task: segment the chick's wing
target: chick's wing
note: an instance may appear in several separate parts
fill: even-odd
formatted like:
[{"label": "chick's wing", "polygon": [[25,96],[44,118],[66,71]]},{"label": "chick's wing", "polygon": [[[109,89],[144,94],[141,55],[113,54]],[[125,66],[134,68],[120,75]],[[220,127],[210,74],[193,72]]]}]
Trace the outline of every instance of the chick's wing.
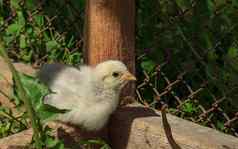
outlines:
[{"label": "chick's wing", "polygon": [[91,73],[90,68],[84,67],[83,66],[80,70],[76,68],[69,66],[61,64],[47,64],[42,67],[38,74],[39,78],[39,79],[49,87],[53,93],[45,97],[45,103],[60,108],[72,108],[79,104],[82,104],[86,97],[87,93],[90,88],[90,75]]}]

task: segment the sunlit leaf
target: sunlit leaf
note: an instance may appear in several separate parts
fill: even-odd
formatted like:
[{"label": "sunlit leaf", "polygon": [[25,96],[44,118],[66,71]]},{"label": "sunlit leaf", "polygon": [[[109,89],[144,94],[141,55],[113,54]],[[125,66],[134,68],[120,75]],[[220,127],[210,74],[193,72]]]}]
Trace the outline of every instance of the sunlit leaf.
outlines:
[{"label": "sunlit leaf", "polygon": [[45,142],[44,146],[45,145],[47,149],[64,149],[64,145],[63,141],[60,140],[55,138],[56,137],[51,136],[51,134],[47,134],[51,132],[52,131],[47,129],[49,128],[46,128],[45,133],[46,134],[44,144]]},{"label": "sunlit leaf", "polygon": [[86,140],[80,140],[80,142],[79,143],[83,145],[87,145],[96,144],[101,145],[101,148],[99,149],[111,149],[111,148],[104,140],[100,139],[90,139]]},{"label": "sunlit leaf", "polygon": [[225,129],[224,124],[224,122],[219,121],[218,120],[216,124],[218,129],[223,130]]},{"label": "sunlit leaf", "polygon": [[4,21],[4,19],[1,15],[0,17],[0,25],[3,25]]},{"label": "sunlit leaf", "polygon": [[63,109],[59,109],[55,107],[45,104],[44,104],[43,100],[46,95],[50,94],[50,93],[49,89],[36,78],[25,74],[20,73],[21,83],[22,81],[25,90],[27,94],[30,98],[32,102],[33,107],[36,112],[38,117],[42,120],[45,120],[53,118],[57,116],[57,114],[67,112],[68,110]]},{"label": "sunlit leaf", "polygon": [[69,54],[68,61],[67,63],[70,64],[76,64],[80,63],[80,61],[82,58],[82,54],[78,52],[76,52],[74,53],[70,55]]},{"label": "sunlit leaf", "polygon": [[141,66],[146,72],[150,72],[155,68],[156,64],[154,61],[147,59],[149,60],[145,60],[141,62]]},{"label": "sunlit leaf", "polygon": [[17,24],[19,24],[22,28],[25,24],[25,19],[22,11],[17,11]]},{"label": "sunlit leaf", "polygon": [[26,50],[22,50],[20,54],[21,54],[21,57],[24,61],[29,62],[30,62],[33,56],[33,52],[31,49],[29,52]]},{"label": "sunlit leaf", "polygon": [[57,41],[53,40],[49,41],[46,43],[46,46],[47,50],[51,50],[59,47],[59,43],[58,45]]},{"label": "sunlit leaf", "polygon": [[20,8],[19,4],[19,0],[10,0],[11,7],[16,8],[14,9],[19,9]]},{"label": "sunlit leaf", "polygon": [[190,114],[197,111],[196,106],[191,102],[187,102],[182,106],[182,110],[185,112]]},{"label": "sunlit leaf", "polygon": [[26,43],[26,39],[25,35],[21,35],[20,38],[20,48],[23,48],[21,49],[26,48],[27,44]]},{"label": "sunlit leaf", "polygon": [[37,24],[40,26],[44,25],[44,16],[39,15],[35,15],[37,16],[34,16],[34,18]]},{"label": "sunlit leaf", "polygon": [[48,137],[46,140],[46,146],[49,148],[55,147],[57,145],[58,141],[52,138]]},{"label": "sunlit leaf", "polygon": [[68,41],[67,46],[68,48],[72,47],[75,41],[74,36],[71,36],[70,40]]},{"label": "sunlit leaf", "polygon": [[22,26],[18,24],[11,24],[11,26],[10,24],[6,30],[7,35],[19,35],[20,31]]}]

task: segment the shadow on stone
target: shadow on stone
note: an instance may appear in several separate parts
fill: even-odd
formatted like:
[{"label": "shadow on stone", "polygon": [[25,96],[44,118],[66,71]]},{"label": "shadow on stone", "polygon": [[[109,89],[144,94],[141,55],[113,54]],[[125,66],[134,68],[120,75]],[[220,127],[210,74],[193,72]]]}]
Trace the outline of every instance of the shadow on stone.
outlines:
[{"label": "shadow on stone", "polygon": [[146,117],[161,117],[155,111],[149,108],[141,107],[136,107],[130,106],[132,107],[122,107],[117,110],[112,116],[109,123],[109,136],[111,143],[113,149],[126,149],[127,147],[128,141],[130,134],[132,124],[135,119]]}]

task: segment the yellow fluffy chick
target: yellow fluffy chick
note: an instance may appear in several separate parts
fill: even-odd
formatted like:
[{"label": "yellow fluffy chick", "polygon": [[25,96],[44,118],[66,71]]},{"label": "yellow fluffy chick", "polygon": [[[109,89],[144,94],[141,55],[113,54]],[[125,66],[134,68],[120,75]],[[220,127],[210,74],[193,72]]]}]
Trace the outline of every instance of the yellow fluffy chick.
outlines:
[{"label": "yellow fluffy chick", "polygon": [[106,124],[109,117],[116,108],[118,104],[119,100],[119,95],[121,90],[128,82],[136,79],[128,70],[126,66],[121,61],[113,60],[110,60],[103,62],[94,67],[87,66],[83,66],[76,68],[69,66],[61,64],[45,64],[39,72],[39,77],[41,81],[48,85],[53,92],[54,93],[49,95],[44,99],[44,103],[49,104],[58,108],[63,109],[69,109],[70,111],[64,114],[59,115],[58,120],[64,122],[69,123],[80,126],[88,130],[99,130]]}]

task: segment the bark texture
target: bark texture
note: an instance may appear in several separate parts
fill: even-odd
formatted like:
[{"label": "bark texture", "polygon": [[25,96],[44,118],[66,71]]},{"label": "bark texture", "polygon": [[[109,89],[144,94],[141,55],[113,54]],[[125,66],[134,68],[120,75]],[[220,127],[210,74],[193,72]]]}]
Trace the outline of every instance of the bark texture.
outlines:
[{"label": "bark texture", "polygon": [[135,46],[134,32],[135,28],[134,29],[135,23],[135,11],[134,0],[115,0],[111,1],[107,0],[87,0],[86,14],[85,37],[85,59],[88,64],[94,65],[105,60],[110,59],[119,59],[125,62],[129,66],[131,70],[134,70],[134,64],[135,56],[134,52]]},{"label": "bark texture", "polygon": [[[86,6],[85,28],[84,43],[85,47],[84,48],[84,56],[85,62],[91,65],[94,65],[103,61],[110,59],[114,59],[123,61],[129,68],[131,72],[135,73],[135,34],[134,36],[135,30],[135,1],[133,0],[88,0]],[[126,89],[127,91],[126,95],[133,95],[134,90],[131,86]]]}]

